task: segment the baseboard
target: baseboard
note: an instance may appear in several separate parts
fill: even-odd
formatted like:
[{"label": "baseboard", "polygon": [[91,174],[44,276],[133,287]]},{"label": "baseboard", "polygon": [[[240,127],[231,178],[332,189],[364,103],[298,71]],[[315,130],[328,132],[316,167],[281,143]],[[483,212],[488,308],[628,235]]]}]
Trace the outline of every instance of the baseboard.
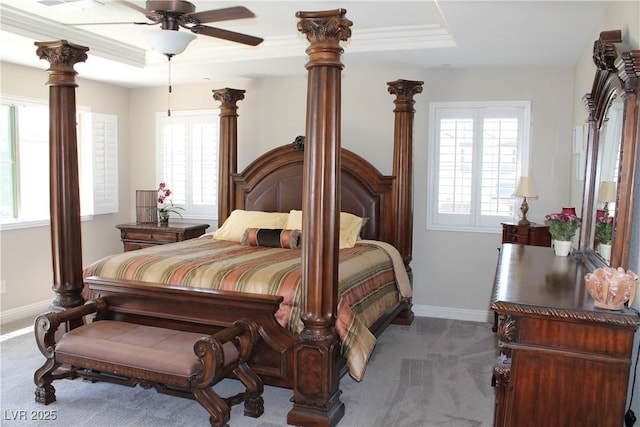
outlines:
[{"label": "baseboard", "polygon": [[49,310],[52,303],[52,299],[42,301],[13,309],[0,312],[0,324],[5,324],[31,317],[35,320],[38,315]]},{"label": "baseboard", "polygon": [[433,306],[414,304],[413,309],[415,316],[440,318],[479,322],[493,322],[493,315],[487,310],[476,310],[456,308],[449,307]]}]

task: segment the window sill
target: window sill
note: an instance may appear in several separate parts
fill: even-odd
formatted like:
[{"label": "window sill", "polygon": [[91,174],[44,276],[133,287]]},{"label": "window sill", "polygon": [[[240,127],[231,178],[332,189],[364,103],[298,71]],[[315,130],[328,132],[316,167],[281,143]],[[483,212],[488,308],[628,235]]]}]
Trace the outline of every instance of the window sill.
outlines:
[{"label": "window sill", "polygon": [[[50,219],[45,219],[43,220],[19,220],[0,222],[0,232],[14,230],[33,228],[42,227],[50,227]],[[93,215],[86,215],[81,217],[82,222],[86,221],[90,221],[93,219]]]}]

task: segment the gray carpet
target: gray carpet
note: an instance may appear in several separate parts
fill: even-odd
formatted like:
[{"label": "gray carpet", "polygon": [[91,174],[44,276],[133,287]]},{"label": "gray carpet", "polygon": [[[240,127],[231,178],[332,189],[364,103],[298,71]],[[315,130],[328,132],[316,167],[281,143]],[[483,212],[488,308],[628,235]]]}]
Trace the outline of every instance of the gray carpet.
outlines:
[{"label": "gray carpet", "polygon": [[[491,426],[493,421],[494,391],[490,384],[492,367],[496,353],[496,339],[490,324],[417,317],[412,326],[390,326],[379,339],[363,380],[358,383],[346,375],[341,381],[342,399],[346,406],[346,414],[338,427],[470,427]],[[92,426],[100,427],[149,426],[208,426],[208,414],[196,401],[159,394],[152,390],[76,380],[54,380],[57,401],[47,406],[34,403],[33,372],[44,363],[44,358],[37,349],[32,333],[1,342],[1,425],[6,426]],[[274,427],[286,425],[286,415],[291,407],[291,390],[265,386],[265,413],[258,419],[244,417],[242,405],[233,406],[230,426]],[[234,380],[224,380],[215,387],[222,396],[238,391],[240,383]],[[55,420],[34,420],[55,416]]]}]

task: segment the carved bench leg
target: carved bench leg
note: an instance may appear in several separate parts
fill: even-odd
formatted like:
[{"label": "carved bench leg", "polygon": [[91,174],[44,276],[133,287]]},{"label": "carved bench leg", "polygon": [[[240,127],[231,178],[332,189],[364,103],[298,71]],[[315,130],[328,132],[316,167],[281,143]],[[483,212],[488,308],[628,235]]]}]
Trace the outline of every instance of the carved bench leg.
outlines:
[{"label": "carved bench leg", "polygon": [[243,361],[234,371],[234,373],[239,380],[245,385],[247,397],[244,400],[244,415],[256,418],[260,417],[264,412],[264,401],[262,397],[263,389],[263,382],[247,364]]},{"label": "carved bench leg", "polygon": [[230,409],[227,403],[219,396],[215,392],[211,387],[201,388],[192,390],[196,400],[210,413],[210,421],[211,427],[224,427],[228,426],[228,422],[230,419]]},{"label": "carved bench leg", "polygon": [[55,389],[53,385],[49,384],[41,387],[37,385],[35,392],[35,402],[40,403],[47,405],[56,401],[55,393]]},{"label": "carved bench leg", "polygon": [[42,367],[37,370],[34,374],[34,381],[36,385],[35,396],[35,401],[47,405],[56,401],[55,390],[54,386],[50,383],[54,380],[53,371],[59,366],[53,358],[49,358]]}]

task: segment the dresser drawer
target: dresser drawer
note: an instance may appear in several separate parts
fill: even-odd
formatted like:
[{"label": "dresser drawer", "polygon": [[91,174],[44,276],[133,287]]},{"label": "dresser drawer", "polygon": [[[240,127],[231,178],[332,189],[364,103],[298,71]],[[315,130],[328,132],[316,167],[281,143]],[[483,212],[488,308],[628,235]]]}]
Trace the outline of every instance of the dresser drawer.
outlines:
[{"label": "dresser drawer", "polygon": [[507,234],[512,234],[524,236],[527,236],[529,232],[529,226],[508,225],[504,225],[504,229]]},{"label": "dresser drawer", "polygon": [[503,243],[509,243],[528,244],[529,242],[529,236],[527,235],[511,234],[507,234]]},{"label": "dresser drawer", "polygon": [[176,233],[170,233],[151,230],[129,230],[124,233],[124,239],[128,240],[143,241],[149,241],[161,243],[167,243],[176,242],[177,238]]}]

